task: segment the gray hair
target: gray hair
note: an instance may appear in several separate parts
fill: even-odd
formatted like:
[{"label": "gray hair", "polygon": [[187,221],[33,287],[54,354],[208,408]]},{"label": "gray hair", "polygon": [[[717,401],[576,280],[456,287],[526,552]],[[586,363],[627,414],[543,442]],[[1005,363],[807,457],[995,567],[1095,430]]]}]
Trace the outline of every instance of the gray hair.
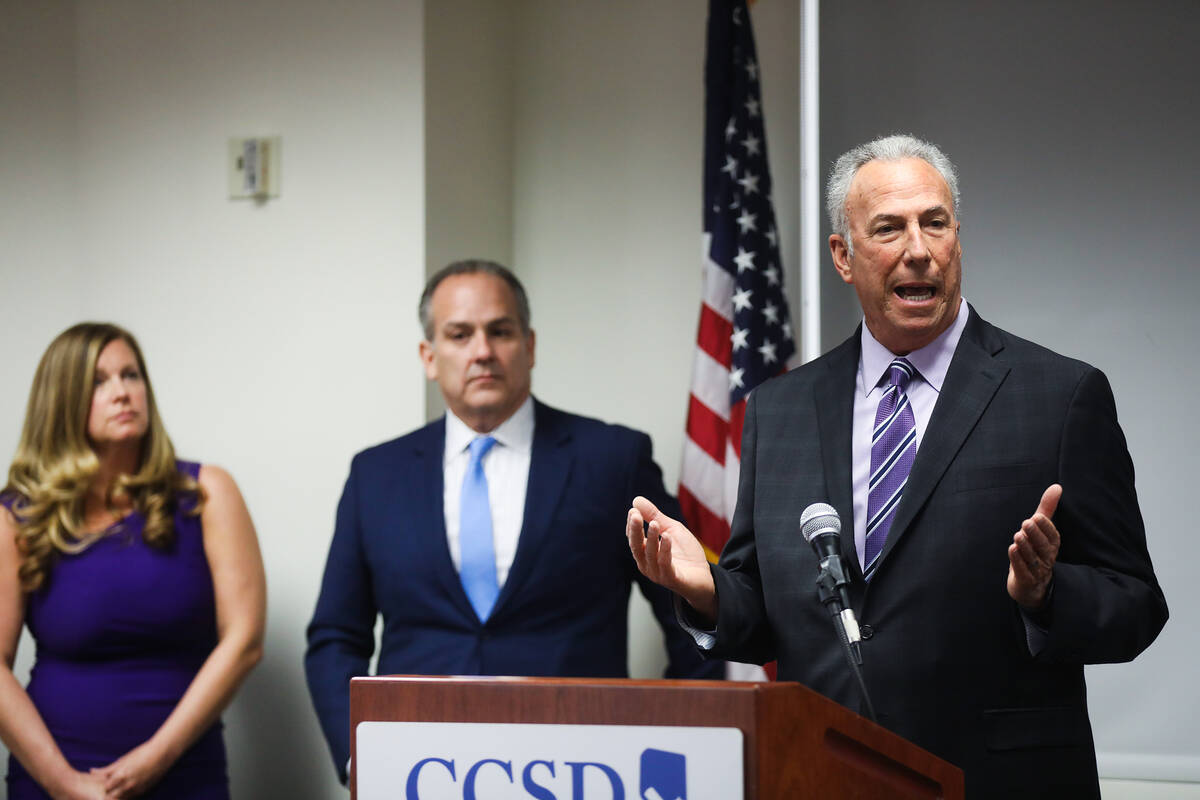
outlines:
[{"label": "gray hair", "polygon": [[527,295],[521,283],[510,270],[496,262],[482,259],[468,259],[454,262],[442,268],[427,281],[418,305],[418,316],[426,341],[433,342],[434,332],[431,305],[434,292],[440,283],[451,276],[469,274],[488,274],[502,279],[512,291],[516,302],[518,319],[523,332],[528,334],[530,330],[531,314]]},{"label": "gray hair", "polygon": [[835,163],[827,184],[826,197],[826,208],[833,233],[840,235],[846,243],[850,256],[853,251],[846,208],[850,186],[859,169],[870,161],[896,161],[913,158],[924,160],[940,173],[950,190],[954,215],[958,215],[960,199],[955,169],[948,157],[935,145],[907,134],[898,134],[879,138],[856,147],[842,155]]}]

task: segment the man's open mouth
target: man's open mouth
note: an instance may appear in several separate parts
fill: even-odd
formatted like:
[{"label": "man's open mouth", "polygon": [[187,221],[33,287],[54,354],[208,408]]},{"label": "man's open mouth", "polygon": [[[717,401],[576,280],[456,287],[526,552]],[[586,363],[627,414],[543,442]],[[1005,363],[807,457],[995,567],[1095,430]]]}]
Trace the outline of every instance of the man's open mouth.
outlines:
[{"label": "man's open mouth", "polygon": [[934,295],[934,289],[930,286],[905,286],[896,288],[896,294],[902,299],[910,301],[923,301],[931,299]]}]

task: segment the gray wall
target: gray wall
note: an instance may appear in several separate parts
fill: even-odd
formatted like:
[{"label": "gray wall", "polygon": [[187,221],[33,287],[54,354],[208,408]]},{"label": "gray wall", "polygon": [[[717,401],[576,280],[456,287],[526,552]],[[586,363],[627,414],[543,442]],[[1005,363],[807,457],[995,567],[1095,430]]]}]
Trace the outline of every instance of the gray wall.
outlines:
[{"label": "gray wall", "polygon": [[[1194,344],[1200,337],[1200,280],[1196,244],[1200,166],[1193,147],[1200,122],[1195,45],[1200,28],[1200,4],[1192,2],[1037,2],[965,3],[942,0],[903,5],[879,0],[822,3],[821,48],[821,155],[824,165],[855,143],[889,132],[908,131],[942,145],[959,168],[963,194],[964,294],[990,322],[1103,368],[1110,378],[1135,464],[1149,547],[1174,616],[1155,645],[1132,664],[1089,668],[1090,703],[1103,775],[1200,779],[1200,726],[1190,674],[1200,649],[1200,590],[1191,574],[1200,552],[1185,499],[1193,496],[1200,441],[1187,403],[1198,388]],[[846,337],[859,318],[853,294],[827,266],[823,281],[825,349]]]}]

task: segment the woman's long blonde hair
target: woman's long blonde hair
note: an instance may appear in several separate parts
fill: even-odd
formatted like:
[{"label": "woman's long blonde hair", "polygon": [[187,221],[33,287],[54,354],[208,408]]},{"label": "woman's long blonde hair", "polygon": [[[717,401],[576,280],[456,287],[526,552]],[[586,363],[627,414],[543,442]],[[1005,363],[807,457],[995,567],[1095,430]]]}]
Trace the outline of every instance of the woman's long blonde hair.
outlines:
[{"label": "woman's long blonde hair", "polygon": [[146,386],[148,427],[142,441],[137,473],[120,475],[109,489],[105,501],[112,508],[118,500],[126,500],[145,517],[143,537],[148,544],[164,550],[174,542],[173,516],[180,499],[188,499],[189,513],[199,513],[204,497],[196,481],[178,470],[172,445],[159,416],[141,350],[131,333],[113,324],[88,322],[69,327],[50,344],[35,373],[22,432],[3,494],[10,497],[18,528],[17,543],[22,559],[18,572],[23,590],[32,592],[44,585],[57,554],[81,552],[97,539],[97,532],[85,530],[85,503],[88,490],[101,466],[87,436],[96,364],[103,348],[115,339],[123,340],[134,353]]}]

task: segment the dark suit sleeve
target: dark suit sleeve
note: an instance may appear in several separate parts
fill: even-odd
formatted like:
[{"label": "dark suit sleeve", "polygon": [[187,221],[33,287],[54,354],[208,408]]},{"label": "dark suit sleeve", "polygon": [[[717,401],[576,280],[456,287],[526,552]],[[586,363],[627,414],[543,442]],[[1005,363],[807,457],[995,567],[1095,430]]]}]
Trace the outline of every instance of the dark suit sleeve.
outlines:
[{"label": "dark suit sleeve", "polygon": [[1134,484],[1134,468],[1116,414],[1113,393],[1102,372],[1091,368],[1079,382],[1065,420],[1058,471],[1064,492],[1054,519],[1063,540],[1055,569],[1046,645],[1038,654],[1039,660],[1081,663],[1111,663],[1131,660],[1151,643],[1167,620],[1167,605],[1152,568]]},{"label": "dark suit sleeve", "polygon": [[743,425],[738,494],[729,540],[723,550],[718,564],[712,567],[718,602],[718,614],[714,655],[742,662],[763,664],[776,658],[774,642],[767,619],[759,570],[754,525],[758,401],[761,391],[755,391],[748,399]]},{"label": "dark suit sleeve", "polygon": [[[654,614],[663,630],[668,654],[668,664],[664,674],[665,678],[702,679],[723,679],[724,667],[722,662],[707,659],[699,653],[691,636],[684,631],[676,621],[671,593],[642,575],[630,556],[628,563],[641,592],[649,602]],[[668,493],[663,483],[661,470],[653,460],[651,440],[647,435],[639,433],[637,437],[634,476],[630,497],[641,495],[649,499],[668,516],[679,519],[683,516],[677,499]]]},{"label": "dark suit sleeve", "polygon": [[369,660],[374,650],[374,625],[377,612],[373,596],[371,576],[361,545],[355,470],[353,465],[337,510],[335,530],[314,615],[307,629],[306,674],[309,690],[340,779],[344,784],[347,780],[346,766],[350,755],[349,730],[349,678],[368,674]]}]

